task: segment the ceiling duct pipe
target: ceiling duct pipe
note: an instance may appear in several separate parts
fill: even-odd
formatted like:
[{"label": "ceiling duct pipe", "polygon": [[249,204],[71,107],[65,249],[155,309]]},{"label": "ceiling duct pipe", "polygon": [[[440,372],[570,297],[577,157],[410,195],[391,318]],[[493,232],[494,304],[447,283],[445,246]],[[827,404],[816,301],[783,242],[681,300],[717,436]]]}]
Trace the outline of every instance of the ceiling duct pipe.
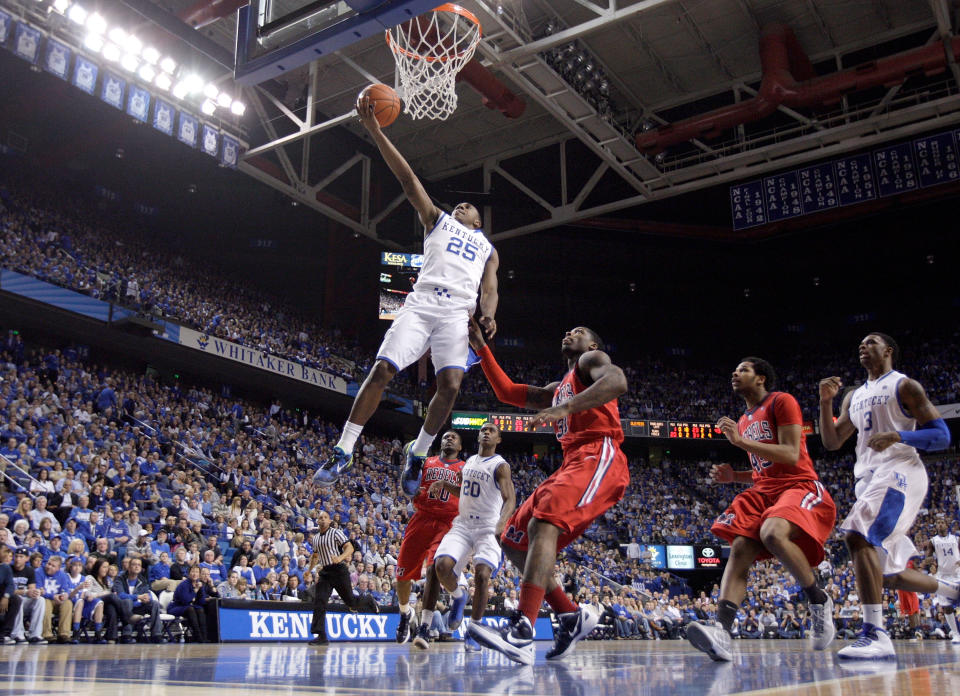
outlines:
[{"label": "ceiling duct pipe", "polygon": [[934,75],[947,70],[947,50],[956,58],[960,57],[960,37],[954,37],[945,42],[937,42],[885,58],[868,62],[846,70],[821,77],[814,77],[811,63],[790,28],[782,23],[765,26],[761,34],[759,49],[762,71],[762,78],[759,93],[751,99],[686,119],[649,131],[636,134],[635,141],[638,150],[644,154],[655,155],[673,145],[699,138],[713,138],[739,125],[760,120],[772,114],[778,107],[805,108],[835,104],[846,94],[878,86],[889,87],[902,83],[912,74]]}]

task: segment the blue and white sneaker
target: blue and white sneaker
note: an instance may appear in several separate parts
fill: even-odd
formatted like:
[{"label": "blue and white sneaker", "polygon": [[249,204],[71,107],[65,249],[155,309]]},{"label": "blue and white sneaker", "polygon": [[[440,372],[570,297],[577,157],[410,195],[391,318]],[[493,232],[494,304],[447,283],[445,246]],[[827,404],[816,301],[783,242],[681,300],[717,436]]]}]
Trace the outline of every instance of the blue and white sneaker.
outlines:
[{"label": "blue and white sneaker", "polygon": [[850,645],[837,652],[838,658],[849,659],[873,660],[880,659],[896,659],[896,654],[891,639],[885,630],[869,623],[865,623],[858,639]]},{"label": "blue and white sneaker", "polygon": [[426,456],[414,456],[412,449],[415,441],[410,441],[404,447],[403,451],[405,463],[401,476],[401,485],[404,492],[407,496],[411,497],[415,496],[420,484],[420,477]]},{"label": "blue and white sneaker", "polygon": [[338,447],[334,447],[333,452],[329,459],[316,471],[313,477],[313,482],[324,487],[332,486],[338,480],[342,473],[349,469],[352,465],[353,461],[352,453],[348,454]]},{"label": "blue and white sneaker", "polygon": [[453,597],[451,603],[447,621],[447,627],[450,632],[456,631],[462,623],[464,612],[468,597],[466,588],[459,588],[464,591],[460,598]]},{"label": "blue and white sneaker", "polygon": [[525,665],[532,665],[536,657],[536,649],[534,641],[534,631],[529,619],[518,611],[514,611],[510,618],[509,624],[499,629],[472,621],[467,628],[467,635],[476,640],[480,645],[502,653],[515,662]]},{"label": "blue and white sneaker", "polygon": [[479,643],[468,634],[464,637],[464,651],[470,653],[476,652],[480,652],[482,649]]},{"label": "blue and white sneaker", "polygon": [[413,646],[419,649],[424,650],[429,649],[430,635],[429,625],[421,622],[417,629],[416,635],[413,641]]},{"label": "blue and white sneaker", "polygon": [[546,653],[546,659],[551,660],[561,659],[570,653],[578,642],[589,635],[595,629],[600,619],[599,613],[589,605],[580,605],[577,611],[558,615],[558,628],[555,634],[554,646]]}]

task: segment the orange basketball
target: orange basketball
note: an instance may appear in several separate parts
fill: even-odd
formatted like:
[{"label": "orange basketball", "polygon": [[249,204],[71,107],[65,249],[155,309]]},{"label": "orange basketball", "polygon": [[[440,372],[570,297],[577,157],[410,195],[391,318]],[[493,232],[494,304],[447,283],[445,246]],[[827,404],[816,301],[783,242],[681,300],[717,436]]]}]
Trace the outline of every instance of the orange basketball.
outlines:
[{"label": "orange basketball", "polygon": [[374,103],[374,114],[380,126],[386,127],[392,124],[400,114],[402,108],[401,101],[394,89],[384,84],[374,84],[368,86],[360,93],[359,97],[368,96]]}]

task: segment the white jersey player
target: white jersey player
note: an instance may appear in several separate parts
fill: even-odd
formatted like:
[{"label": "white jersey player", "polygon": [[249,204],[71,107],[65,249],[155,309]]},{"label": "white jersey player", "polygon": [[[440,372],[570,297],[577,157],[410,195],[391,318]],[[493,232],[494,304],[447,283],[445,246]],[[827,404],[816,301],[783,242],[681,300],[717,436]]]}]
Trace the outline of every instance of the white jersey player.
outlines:
[{"label": "white jersey player", "polygon": [[[434,559],[434,565],[439,582],[454,596],[448,626],[453,631],[460,625],[467,594],[457,584],[457,577],[472,555],[474,564],[475,584],[471,621],[480,621],[487,602],[490,579],[502,562],[502,552],[499,541],[505,525],[516,507],[516,497],[509,464],[495,450],[501,439],[500,431],[494,423],[486,422],[481,427],[478,437],[478,453],[469,458],[461,471],[460,486],[438,481],[430,489],[447,488],[449,492],[459,496],[458,514],[451,527],[438,546]],[[472,651],[479,650],[479,645],[469,637],[465,641],[465,649]]]},{"label": "white jersey player", "polygon": [[313,481],[326,486],[332,485],[352,464],[354,447],[366,423],[378,407],[384,390],[395,374],[421,358],[429,348],[436,374],[436,392],[430,403],[419,436],[405,447],[406,461],[401,480],[406,495],[415,496],[422,466],[436,435],[449,416],[459,390],[468,357],[468,323],[476,308],[479,290],[480,325],[489,338],[496,333],[495,313],[498,305],[498,254],[483,232],[479,211],[469,203],[459,203],[449,215],[435,205],[406,161],[380,128],[373,111],[373,102],[363,96],[356,105],[360,121],[369,132],[388,166],[399,181],[408,199],[417,212],[425,230],[423,264],[417,281],[387,333],[378,351],[376,361],[357,394],[341,435],[330,457],[315,473]]},{"label": "white jersey player", "polygon": [[864,625],[859,639],[837,653],[842,658],[873,659],[893,658],[895,654],[890,638],[883,629],[882,588],[937,594],[954,603],[960,595],[957,586],[907,567],[910,558],[919,555],[908,535],[926,495],[928,484],[927,472],[916,450],[934,451],[947,448],[950,441],[949,429],[919,383],[894,370],[898,349],[893,339],[883,333],[870,333],[862,340],[859,347],[860,362],[867,372],[867,382],[844,397],[839,419],[833,420],[832,402],[843,385],[839,377],[830,377],[820,381],[820,429],[825,448],[836,450],[857,431],[857,461],[854,469],[856,501],[839,528],[846,533],[845,540],[853,560]]},{"label": "white jersey player", "polygon": [[[954,584],[960,584],[960,548],[958,548],[958,537],[950,532],[946,520],[940,519],[937,523],[937,534],[930,538],[927,547],[932,557],[930,561],[935,559],[937,570],[936,577],[938,581]],[[951,643],[960,645],[960,633],[954,608],[954,603],[937,594],[934,602],[943,608],[946,621],[951,630]]]}]

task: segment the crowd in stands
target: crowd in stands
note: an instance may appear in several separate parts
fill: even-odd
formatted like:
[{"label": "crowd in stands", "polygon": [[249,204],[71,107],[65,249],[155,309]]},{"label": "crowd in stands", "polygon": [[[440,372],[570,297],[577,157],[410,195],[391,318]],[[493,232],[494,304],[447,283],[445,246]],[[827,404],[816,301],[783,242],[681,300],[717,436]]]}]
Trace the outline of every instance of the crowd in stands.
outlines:
[{"label": "crowd in stands", "polygon": [[[216,634],[215,598],[310,601],[314,575],[308,565],[311,533],[323,508],[344,528],[356,550],[349,569],[357,592],[371,594],[381,606],[394,606],[396,557],[412,507],[397,485],[401,447],[399,440],[369,436],[359,442],[355,468],[335,490],[312,487],[310,475],[339,437],[335,425],[286,409],[233,399],[181,383],[163,384],[146,375],[113,369],[90,361],[78,348],[37,349],[11,330],[0,343],[0,459],[5,492],[0,520],[0,552],[9,553],[12,575],[29,588],[23,604],[25,622],[5,637],[9,640],[162,640],[173,637],[161,616],[180,616],[191,640],[211,640]],[[707,483],[708,461],[665,458],[658,462],[631,460],[632,483],[626,498],[565,552],[558,568],[565,589],[580,601],[594,603],[606,618],[599,635],[623,638],[672,638],[681,635],[686,622],[715,617],[717,590],[695,594],[680,577],[651,567],[643,543],[716,543],[708,527],[738,489]],[[741,637],[804,635],[810,619],[794,581],[778,564],[758,564],[737,630]],[[855,631],[859,619],[851,565],[839,537],[834,537],[822,571],[837,605],[836,619],[843,632]],[[956,459],[931,460],[931,493],[917,529],[919,548],[941,516],[957,525]],[[541,457],[507,452],[520,501],[560,463],[556,454]],[[852,502],[851,459],[843,455],[820,460],[818,468],[843,514]],[[507,563],[491,584],[490,608],[509,611],[517,602],[520,572]],[[930,637],[944,634],[942,614],[925,599],[921,632]]]},{"label": "crowd in stands", "polygon": [[[51,195],[7,179],[0,188],[0,265],[45,281],[95,296],[284,358],[360,381],[376,356],[298,310],[288,300],[251,286],[210,262],[187,258],[165,247],[159,240],[133,235],[114,222],[104,222],[94,207],[77,196]],[[716,422],[717,417],[734,413],[740,404],[732,397],[728,377],[735,365],[716,365],[697,370],[682,356],[668,358],[645,355],[615,355],[631,383],[644,385],[621,398],[622,416]],[[807,418],[816,418],[818,380],[827,375],[839,375],[847,385],[861,382],[862,376],[853,345],[818,351],[815,361],[803,353],[764,356],[780,368],[780,387],[796,395]],[[898,368],[923,382],[934,403],[952,403],[960,399],[960,370],[951,358],[960,339],[960,332],[931,336],[901,336],[905,359]],[[515,381],[542,385],[557,379],[562,366],[548,357],[538,361],[504,359],[505,370]],[[482,375],[472,373],[464,382],[461,402],[476,410],[503,410]],[[424,397],[427,386],[401,372],[390,387],[404,396]]]}]

